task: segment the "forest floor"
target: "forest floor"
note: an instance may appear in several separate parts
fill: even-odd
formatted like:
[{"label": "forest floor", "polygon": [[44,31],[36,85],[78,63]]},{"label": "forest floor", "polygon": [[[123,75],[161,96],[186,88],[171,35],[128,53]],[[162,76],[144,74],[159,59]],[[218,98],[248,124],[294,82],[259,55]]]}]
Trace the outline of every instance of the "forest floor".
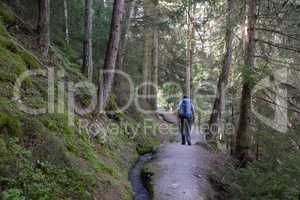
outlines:
[{"label": "forest floor", "polygon": [[[208,179],[209,170],[213,168],[217,160],[221,158],[215,153],[209,151],[201,145],[203,142],[203,135],[198,130],[196,126],[192,129],[192,146],[181,145],[180,136],[177,136],[176,142],[163,145],[159,150],[154,160],[151,164],[155,174],[153,178],[154,200],[200,200],[215,199],[214,197],[216,193]],[[166,117],[170,119],[172,117],[168,116]]]}]

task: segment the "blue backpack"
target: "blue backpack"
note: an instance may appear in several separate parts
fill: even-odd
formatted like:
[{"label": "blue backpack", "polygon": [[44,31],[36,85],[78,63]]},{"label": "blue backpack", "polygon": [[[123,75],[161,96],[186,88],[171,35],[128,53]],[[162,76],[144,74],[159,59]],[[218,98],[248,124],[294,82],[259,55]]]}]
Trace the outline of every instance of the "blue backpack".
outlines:
[{"label": "blue backpack", "polygon": [[183,99],[180,105],[179,113],[182,118],[184,118],[191,119],[193,115],[192,103],[190,99],[184,98],[186,99]]}]

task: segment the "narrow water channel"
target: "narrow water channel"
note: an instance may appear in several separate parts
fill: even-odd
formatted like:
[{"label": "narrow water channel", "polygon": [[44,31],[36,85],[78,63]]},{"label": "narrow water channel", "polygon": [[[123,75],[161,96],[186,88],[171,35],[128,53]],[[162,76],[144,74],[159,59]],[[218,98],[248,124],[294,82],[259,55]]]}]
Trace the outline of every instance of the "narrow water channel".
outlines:
[{"label": "narrow water channel", "polygon": [[141,175],[143,168],[152,158],[152,154],[147,154],[142,156],[141,156],[135,165],[130,172],[129,177],[134,193],[135,193],[134,198],[133,200],[150,200],[150,195],[149,191],[145,188]]}]

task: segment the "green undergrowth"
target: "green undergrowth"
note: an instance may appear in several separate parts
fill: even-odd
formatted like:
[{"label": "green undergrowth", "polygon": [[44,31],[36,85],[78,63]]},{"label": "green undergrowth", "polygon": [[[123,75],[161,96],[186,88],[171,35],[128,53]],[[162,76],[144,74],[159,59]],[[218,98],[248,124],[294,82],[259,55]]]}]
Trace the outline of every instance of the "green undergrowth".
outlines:
[{"label": "green undergrowth", "polygon": [[241,199],[250,200],[277,200],[281,199],[292,200],[299,200],[300,182],[299,178],[300,176],[300,162],[299,155],[293,154],[295,155],[289,155],[283,160],[263,162],[257,161],[251,164],[246,168],[237,169],[233,166],[227,166],[212,173],[211,177],[218,190],[223,192],[222,195],[224,199],[237,200]]},{"label": "green undergrowth", "polygon": [[[22,111],[20,105],[24,104],[33,109],[47,108],[47,78],[42,76],[31,76],[22,82],[19,98],[14,97],[13,92],[15,81],[22,73],[29,69],[44,69],[29,50],[24,49],[21,44],[6,31],[6,24],[14,22],[16,15],[4,4],[0,2],[0,187],[0,199],[7,200],[14,200],[30,199],[34,200],[61,199],[132,199],[132,194],[130,184],[128,180],[128,172],[132,165],[138,157],[138,153],[143,154],[153,150],[159,141],[151,134],[144,134],[143,123],[128,117],[126,113],[117,113],[119,121],[110,120],[104,117],[98,119],[97,123],[102,123],[102,128],[99,136],[91,136],[91,132],[80,129],[77,125],[69,127],[67,114],[43,114],[33,115]],[[64,69],[66,74],[64,80],[78,81],[86,79],[80,74],[80,66],[69,60],[72,56],[65,57],[63,52],[53,46],[54,57],[56,64],[56,70]],[[87,116],[85,120],[91,123],[95,121],[91,116]],[[75,123],[84,119],[79,116],[75,115]],[[118,127],[118,134],[114,134],[111,127]],[[109,101],[111,106],[116,107],[114,98]],[[88,103],[88,99],[83,99],[83,105]],[[65,99],[65,108],[67,105],[67,99]],[[67,53],[72,54],[71,49]]]},{"label": "green undergrowth", "polygon": [[158,140],[155,140],[151,141],[147,142],[149,143],[144,142],[142,143],[138,143],[137,147],[136,149],[140,156],[141,155],[142,155],[150,153],[155,153],[157,149],[158,144],[159,146],[159,142]]},{"label": "green undergrowth", "polygon": [[300,162],[299,147],[295,146],[291,141],[299,141],[299,134],[295,134],[294,132],[280,133],[264,128],[263,130],[257,129],[259,130],[256,135],[260,142],[259,153],[259,158],[260,159],[248,164],[245,168],[241,168],[235,163],[230,162],[218,167],[211,172],[211,180],[217,188],[216,189],[221,192],[222,199],[239,200],[241,199],[246,200],[282,200],[298,200],[300,195]]},{"label": "green undergrowth", "polygon": [[16,15],[11,8],[4,3],[2,2],[0,2],[0,15],[2,20],[6,23],[13,23],[15,22],[17,17]]}]

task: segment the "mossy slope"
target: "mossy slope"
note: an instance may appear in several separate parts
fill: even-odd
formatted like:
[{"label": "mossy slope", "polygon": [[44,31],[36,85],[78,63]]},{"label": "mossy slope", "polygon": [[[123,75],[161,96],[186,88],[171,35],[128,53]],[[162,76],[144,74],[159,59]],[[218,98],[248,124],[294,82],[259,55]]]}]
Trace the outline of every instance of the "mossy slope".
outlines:
[{"label": "mossy slope", "polygon": [[[137,140],[129,137],[127,127],[122,127],[119,135],[109,137],[109,142],[103,142],[97,137],[91,138],[89,133],[83,134],[76,128],[68,126],[66,114],[49,114],[33,115],[22,112],[18,107],[19,100],[36,109],[47,107],[47,81],[44,77],[34,76],[26,79],[23,83],[21,89],[22,99],[15,99],[12,92],[17,77],[28,69],[45,69],[29,50],[24,49],[18,41],[6,31],[6,23],[13,24],[16,19],[15,14],[4,4],[0,2],[0,199],[31,199],[35,200],[48,199],[131,199],[132,195],[130,185],[128,181],[128,171],[137,156],[137,143],[144,143],[139,145],[140,150],[144,146],[150,149],[149,145],[143,145],[150,139],[145,136]],[[56,69],[65,69],[67,78],[81,81],[82,77],[72,62],[66,61]],[[132,127],[137,127],[137,122],[120,115],[121,120],[129,122]],[[119,123],[113,122],[107,119],[105,123],[123,126]],[[56,51],[58,61],[61,57],[60,52]],[[108,131],[108,126],[104,126],[103,132]],[[75,116],[76,120],[80,120],[80,116]],[[92,121],[91,116],[85,120]]]}]

